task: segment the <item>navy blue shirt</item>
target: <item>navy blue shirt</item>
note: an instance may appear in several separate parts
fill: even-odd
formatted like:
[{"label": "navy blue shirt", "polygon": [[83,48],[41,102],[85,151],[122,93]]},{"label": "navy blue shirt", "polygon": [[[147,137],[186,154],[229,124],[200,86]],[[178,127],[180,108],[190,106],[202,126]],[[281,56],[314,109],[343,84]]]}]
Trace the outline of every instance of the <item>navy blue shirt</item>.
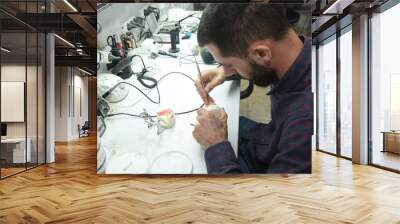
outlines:
[{"label": "navy blue shirt", "polygon": [[[313,130],[313,96],[311,88],[311,40],[308,38],[302,38],[304,44],[303,49],[282,79],[273,85],[269,93],[271,104],[271,121],[267,124],[257,123],[250,133],[246,133],[248,137],[241,145],[245,150],[241,150],[249,167],[250,172],[259,173],[311,173],[311,145]],[[205,157],[208,173],[212,174],[235,173],[240,173],[244,172],[239,163],[239,161],[235,155],[230,142],[227,141],[208,147],[205,153]]]}]

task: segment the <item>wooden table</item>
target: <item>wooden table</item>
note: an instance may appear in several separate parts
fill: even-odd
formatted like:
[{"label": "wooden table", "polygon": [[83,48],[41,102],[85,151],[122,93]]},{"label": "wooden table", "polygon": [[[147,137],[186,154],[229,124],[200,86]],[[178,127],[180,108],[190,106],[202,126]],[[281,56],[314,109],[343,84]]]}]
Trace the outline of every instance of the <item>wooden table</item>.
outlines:
[{"label": "wooden table", "polygon": [[400,154],[400,131],[384,131],[380,133],[383,133],[383,148],[382,152],[390,152],[398,154]]},{"label": "wooden table", "polygon": [[[30,138],[27,138],[27,140],[28,144],[25,144],[25,138],[8,138],[4,139],[1,139],[2,151],[2,157],[6,159],[6,162],[11,163],[18,164],[27,162],[31,162],[31,148],[32,142]],[[11,155],[8,158],[7,154]]]}]

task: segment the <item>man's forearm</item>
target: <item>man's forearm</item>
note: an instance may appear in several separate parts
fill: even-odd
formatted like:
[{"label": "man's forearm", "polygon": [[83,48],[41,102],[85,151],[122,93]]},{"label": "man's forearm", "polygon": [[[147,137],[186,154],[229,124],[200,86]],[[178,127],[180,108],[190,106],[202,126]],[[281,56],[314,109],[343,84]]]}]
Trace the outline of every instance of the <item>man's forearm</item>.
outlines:
[{"label": "man's forearm", "polygon": [[205,159],[207,167],[208,173],[211,174],[238,173],[242,173],[242,171],[237,158],[234,153],[233,149],[229,141],[225,141],[220,143],[219,143],[208,148],[205,153]]}]

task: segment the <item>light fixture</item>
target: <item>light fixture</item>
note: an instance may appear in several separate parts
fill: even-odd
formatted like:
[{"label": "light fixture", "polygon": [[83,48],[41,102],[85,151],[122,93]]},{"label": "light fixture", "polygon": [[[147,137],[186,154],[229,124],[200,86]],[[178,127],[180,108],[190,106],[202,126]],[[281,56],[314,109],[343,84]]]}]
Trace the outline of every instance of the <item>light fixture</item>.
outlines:
[{"label": "light fixture", "polygon": [[343,13],[343,9],[344,9],[354,2],[356,0],[337,0],[325,10],[324,11],[322,14],[339,14]]},{"label": "light fixture", "polygon": [[10,53],[12,51],[4,47],[1,47],[0,49],[5,52],[8,53]]},{"label": "light fixture", "polygon": [[79,70],[84,73],[90,76],[93,75],[87,71],[84,70],[78,67],[78,71]]},{"label": "light fixture", "polygon": [[78,10],[69,2],[67,1],[69,0],[64,0],[65,4],[67,4],[74,12],[78,12]]},{"label": "light fixture", "polygon": [[68,45],[74,48],[75,48],[75,45],[74,45],[60,36],[56,34],[54,34],[56,37]]},{"label": "light fixture", "polygon": [[78,55],[83,55],[83,49],[79,48],[77,48],[76,51]]}]

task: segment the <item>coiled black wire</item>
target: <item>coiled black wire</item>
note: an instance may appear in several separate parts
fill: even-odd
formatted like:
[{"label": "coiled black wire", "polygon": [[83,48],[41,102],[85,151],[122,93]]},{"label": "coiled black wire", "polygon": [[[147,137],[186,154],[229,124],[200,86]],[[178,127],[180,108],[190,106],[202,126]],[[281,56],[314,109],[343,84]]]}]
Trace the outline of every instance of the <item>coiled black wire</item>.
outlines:
[{"label": "coiled black wire", "polygon": [[[157,84],[155,87],[157,91],[158,98],[157,102],[149,97],[149,96],[136,86],[128,82],[123,81],[118,83],[111,88],[105,93],[101,97],[105,98],[116,88],[120,85],[122,84],[126,84],[132,87],[133,87],[146,97],[148,100],[154,104],[160,104],[161,100],[160,92],[158,86],[159,83],[164,79],[169,76],[173,74],[178,74],[182,75],[186,77],[192,81],[195,82],[195,80],[186,74],[181,72],[169,72],[161,77],[157,82]],[[120,113],[116,113],[105,115],[105,118],[110,117],[122,115],[141,118],[143,118],[146,116],[136,114],[126,113],[122,112]],[[195,111],[204,106],[204,102],[200,107],[190,110],[181,112],[173,113],[176,115],[181,115],[191,113]],[[155,115],[151,115],[147,117],[149,117],[153,118],[157,116]]]}]

